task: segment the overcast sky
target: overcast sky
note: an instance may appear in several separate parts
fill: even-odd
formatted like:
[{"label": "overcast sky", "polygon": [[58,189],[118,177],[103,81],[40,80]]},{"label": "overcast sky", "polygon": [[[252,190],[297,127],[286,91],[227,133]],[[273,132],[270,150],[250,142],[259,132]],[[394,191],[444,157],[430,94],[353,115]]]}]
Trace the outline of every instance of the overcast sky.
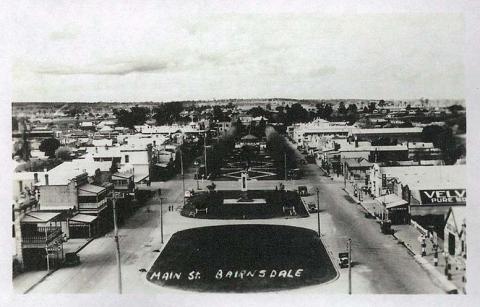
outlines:
[{"label": "overcast sky", "polygon": [[14,27],[12,53],[13,101],[160,101],[193,99],[279,97],[302,98],[341,98],[402,99],[426,97],[431,98],[464,98],[464,77],[463,68],[464,27],[462,14],[391,14],[331,15],[301,11],[294,14],[265,9],[253,10],[207,10],[208,3],[180,6],[159,1],[153,3],[134,1],[121,6],[93,4],[89,2],[62,6],[32,1],[18,5],[13,14]]}]

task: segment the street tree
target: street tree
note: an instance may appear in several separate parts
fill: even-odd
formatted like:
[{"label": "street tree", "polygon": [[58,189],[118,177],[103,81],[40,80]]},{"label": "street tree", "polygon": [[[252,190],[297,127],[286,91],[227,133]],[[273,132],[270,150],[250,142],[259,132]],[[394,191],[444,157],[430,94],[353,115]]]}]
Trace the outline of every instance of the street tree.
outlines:
[{"label": "street tree", "polygon": [[39,147],[39,150],[45,153],[45,155],[51,158],[55,156],[55,152],[60,146],[60,141],[54,138],[47,138],[42,141]]},{"label": "street tree", "polygon": [[71,160],[71,152],[70,148],[69,148],[65,146],[60,146],[55,152],[55,157],[60,159],[64,161]]},{"label": "street tree", "polygon": [[118,121],[118,125],[123,127],[132,128],[136,125],[140,125],[144,124],[147,119],[149,112],[149,108],[134,106],[130,110],[120,109],[115,109],[113,112]]},{"label": "street tree", "polygon": [[337,111],[337,113],[341,116],[345,116],[347,111],[347,110],[343,101],[341,101],[338,106]]},{"label": "street tree", "polygon": [[182,102],[170,102],[168,103],[164,103],[155,108],[153,117],[156,121],[158,125],[170,125],[176,122],[181,120],[181,116],[180,114],[184,109]]}]

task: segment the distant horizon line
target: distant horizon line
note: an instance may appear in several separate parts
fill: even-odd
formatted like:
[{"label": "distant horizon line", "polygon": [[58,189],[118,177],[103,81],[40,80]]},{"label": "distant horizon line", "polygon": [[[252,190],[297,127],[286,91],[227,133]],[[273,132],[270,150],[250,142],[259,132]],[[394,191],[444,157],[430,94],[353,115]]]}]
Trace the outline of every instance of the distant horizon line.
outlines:
[{"label": "distant horizon line", "polygon": [[225,102],[240,101],[249,101],[256,100],[261,101],[268,102],[268,100],[281,100],[304,101],[319,101],[324,100],[329,101],[342,100],[349,101],[347,100],[362,101],[369,100],[374,101],[378,101],[382,100],[389,101],[418,101],[421,99],[427,99],[430,101],[465,101],[465,98],[428,98],[424,97],[416,98],[292,98],[273,97],[269,98],[233,98],[211,99],[201,99],[197,100],[193,99],[175,100],[155,101],[151,100],[137,101],[113,101],[115,100],[107,101],[101,101],[103,100],[95,101],[12,101],[11,104],[24,103],[157,103],[180,102],[220,102],[227,101]]}]

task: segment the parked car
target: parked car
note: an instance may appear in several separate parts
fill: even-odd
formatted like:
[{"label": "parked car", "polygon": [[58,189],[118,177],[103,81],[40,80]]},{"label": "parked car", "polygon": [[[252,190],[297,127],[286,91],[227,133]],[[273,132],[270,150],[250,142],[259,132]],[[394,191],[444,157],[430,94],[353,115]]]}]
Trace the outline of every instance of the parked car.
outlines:
[{"label": "parked car", "polygon": [[298,168],[290,170],[289,170],[288,174],[288,178],[294,180],[298,180],[300,176],[300,169]]},{"label": "parked car", "polygon": [[65,256],[65,266],[75,266],[80,264],[80,260],[79,256],[75,253],[66,253]]},{"label": "parked car", "polygon": [[309,202],[311,203],[307,203],[309,204],[307,205],[309,213],[316,213],[318,209],[317,208],[316,204],[312,202]]},{"label": "parked car", "polygon": [[341,268],[345,268],[348,267],[349,263],[348,264],[349,258],[348,252],[342,252],[338,254],[339,267]]},{"label": "parked car", "polygon": [[391,229],[392,222],[389,220],[384,220],[386,221],[382,221],[380,225],[381,229],[381,232],[385,234],[392,234],[393,232],[392,227]]},{"label": "parked car", "polygon": [[301,185],[303,186],[298,186],[298,192],[300,196],[306,196],[308,195],[308,191],[307,186],[305,186]]}]

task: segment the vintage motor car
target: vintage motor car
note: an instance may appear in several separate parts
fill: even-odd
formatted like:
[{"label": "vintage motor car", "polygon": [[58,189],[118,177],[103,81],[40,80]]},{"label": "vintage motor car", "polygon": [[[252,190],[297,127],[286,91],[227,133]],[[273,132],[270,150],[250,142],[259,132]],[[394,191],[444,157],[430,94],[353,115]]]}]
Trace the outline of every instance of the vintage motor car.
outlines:
[{"label": "vintage motor car", "polygon": [[348,267],[349,264],[348,263],[349,257],[348,252],[342,252],[338,254],[339,267],[341,268],[345,268]]},{"label": "vintage motor car", "polygon": [[298,192],[300,196],[306,196],[308,195],[308,191],[307,187],[302,185],[303,186],[298,186]]}]

